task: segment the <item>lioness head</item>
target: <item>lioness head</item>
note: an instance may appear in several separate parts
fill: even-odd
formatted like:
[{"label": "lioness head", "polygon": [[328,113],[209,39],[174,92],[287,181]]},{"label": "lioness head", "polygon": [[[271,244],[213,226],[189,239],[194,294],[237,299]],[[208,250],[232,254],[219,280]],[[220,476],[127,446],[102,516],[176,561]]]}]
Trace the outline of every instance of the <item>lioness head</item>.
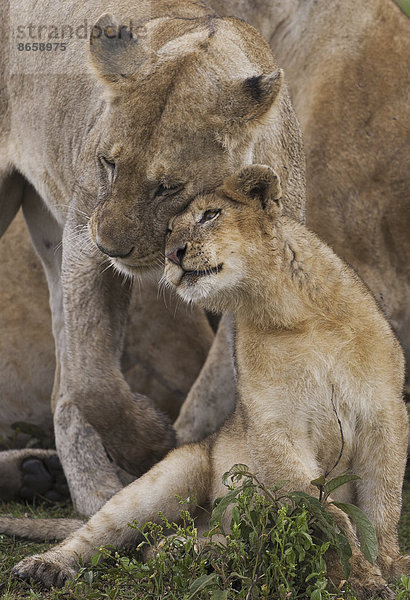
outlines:
[{"label": "lioness head", "polygon": [[[99,186],[97,206],[94,199],[95,176],[89,184],[83,183],[86,210],[91,216],[89,227],[92,239],[121,271],[131,274],[162,264],[164,238],[169,218],[183,210],[198,192],[214,189],[238,166],[252,163],[256,146],[262,138],[278,162],[278,169],[293,172],[281,132],[279,141],[268,136],[276,136],[285,115],[279,108],[285,101],[288,115],[290,110],[282,73],[275,64],[267,46],[254,29],[240,21],[202,14],[196,18],[155,18],[145,23],[131,33],[110,15],[104,15],[96,25],[110,35],[91,38],[90,53],[92,67],[105,91],[101,114],[90,135],[90,144]],[[295,179],[292,175],[284,183],[291,197]],[[293,206],[289,199],[289,211],[300,217],[300,206]],[[299,144],[298,132],[292,134],[292,143]]]},{"label": "lioness head", "polygon": [[244,289],[244,284],[250,270],[260,268],[262,253],[271,251],[271,244],[266,243],[275,236],[274,228],[281,211],[281,188],[278,176],[270,167],[262,165],[250,165],[231,176],[215,192],[201,195],[194,199],[187,209],[170,221],[167,237],[166,248],[165,278],[185,301],[195,301],[210,309],[232,304],[238,289]]}]

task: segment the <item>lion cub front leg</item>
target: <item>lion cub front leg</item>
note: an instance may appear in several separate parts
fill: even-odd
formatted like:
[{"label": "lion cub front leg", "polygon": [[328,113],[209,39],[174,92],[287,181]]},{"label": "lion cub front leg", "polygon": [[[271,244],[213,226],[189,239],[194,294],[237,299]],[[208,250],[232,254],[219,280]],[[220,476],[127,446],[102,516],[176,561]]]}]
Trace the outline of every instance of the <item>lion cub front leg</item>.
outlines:
[{"label": "lion cub front leg", "polygon": [[386,579],[395,579],[404,574],[410,576],[410,555],[402,556],[399,546],[397,529],[401,511],[402,487],[407,457],[408,426],[406,408],[400,397],[390,400],[385,393],[384,398],[384,408],[380,425],[377,427],[373,424],[362,424],[361,442],[357,449],[351,470],[361,478],[356,483],[358,505],[368,516],[374,525],[378,541],[378,552],[377,563]]},{"label": "lion cub front leg", "polygon": [[184,446],[173,451],[148,472],[112,497],[86,524],[55,548],[41,555],[37,555],[24,559],[14,568],[13,573],[20,578],[37,580],[48,587],[61,585],[76,574],[78,556],[86,564],[101,545],[110,544],[116,547],[129,546],[138,541],[138,531],[128,526],[132,521],[136,521],[141,525],[147,521],[160,522],[160,511],[171,521],[178,521],[181,508],[177,496],[196,498],[197,503],[202,505],[208,501],[211,473],[209,456],[211,441],[206,441]]},{"label": "lion cub front leg", "polygon": [[[255,443],[254,439],[248,442],[255,469],[260,475],[265,484],[272,485],[282,480],[287,482],[286,486],[289,491],[303,491],[313,496],[318,496],[318,491],[310,482],[321,474],[315,459],[307,449],[302,452],[291,443],[286,432],[281,433],[277,431],[270,443],[269,452],[263,443]],[[378,597],[388,599],[394,599],[394,594],[387,587],[387,583],[383,578],[378,567],[369,563],[361,552],[355,532],[349,519],[345,513],[333,505],[329,505],[328,510],[332,515],[336,524],[345,532],[352,550],[352,556],[350,560],[351,569],[350,582],[354,591],[361,597]]]}]

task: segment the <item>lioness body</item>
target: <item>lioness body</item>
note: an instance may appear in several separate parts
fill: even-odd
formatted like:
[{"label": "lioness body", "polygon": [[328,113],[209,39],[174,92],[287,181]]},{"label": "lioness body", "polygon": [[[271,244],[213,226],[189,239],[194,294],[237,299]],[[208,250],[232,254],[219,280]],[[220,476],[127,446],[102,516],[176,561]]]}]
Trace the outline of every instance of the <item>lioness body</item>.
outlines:
[{"label": "lioness body", "polygon": [[[236,359],[239,397],[235,411],[218,432],[204,441],[176,449],[146,474],[110,500],[90,521],[54,550],[25,560],[14,569],[19,576],[36,578],[48,585],[58,584],[75,573],[76,556],[89,560],[97,546],[108,543],[118,545],[131,543],[137,534],[126,525],[131,521],[157,520],[160,510],[171,520],[177,519],[180,507],[174,495],[194,496],[202,507],[223,494],[222,475],[235,463],[245,463],[269,486],[286,479],[288,489],[317,494],[310,481],[321,475],[336,475],[349,469],[361,478],[335,494],[339,499],[356,502],[367,514],[375,526],[379,544],[378,566],[385,578],[410,571],[410,558],[401,556],[396,536],[406,455],[408,424],[402,397],[404,363],[401,348],[371,295],[352,270],[313,234],[291,219],[280,216],[278,179],[268,167],[254,165],[229,178],[215,193],[196,198],[187,210],[171,222],[166,254],[166,278],[186,301],[199,303],[214,311],[231,310],[236,323]],[[373,594],[391,598],[378,569],[365,561],[358,548],[353,529],[344,513],[330,505],[337,523],[346,530],[353,549],[351,583],[361,598]],[[36,525],[1,519],[1,530],[22,535],[36,530]]]},{"label": "lioness body", "polygon": [[[111,269],[135,276],[154,272],[161,262],[163,239],[169,218],[181,210],[198,190],[214,188],[237,166],[259,160],[274,166],[283,177],[285,201],[289,214],[302,218],[304,197],[304,175],[300,133],[281,74],[266,45],[250,25],[231,19],[219,19],[207,6],[189,1],[117,2],[115,9],[120,20],[101,12],[110,8],[110,2],[95,0],[79,5],[67,2],[62,5],[43,0],[1,6],[1,22],[3,26],[0,143],[0,234],[6,229],[21,204],[34,245],[43,262],[49,287],[57,366],[52,401],[57,450],[65,470],[75,506],[82,513],[91,514],[121,486],[106,450],[118,465],[137,476],[175,444],[175,433],[147,399],[132,393],[119,368],[131,288]],[[49,52],[19,50],[20,36],[45,35],[44,30],[30,29],[27,25],[46,22],[61,28],[98,25],[89,42],[75,33],[69,39],[65,50],[59,48]],[[217,338],[217,346],[199,380],[212,382],[211,386],[196,385],[192,403],[208,394],[213,399],[222,387],[233,404],[231,359],[218,360],[225,341]]]}]

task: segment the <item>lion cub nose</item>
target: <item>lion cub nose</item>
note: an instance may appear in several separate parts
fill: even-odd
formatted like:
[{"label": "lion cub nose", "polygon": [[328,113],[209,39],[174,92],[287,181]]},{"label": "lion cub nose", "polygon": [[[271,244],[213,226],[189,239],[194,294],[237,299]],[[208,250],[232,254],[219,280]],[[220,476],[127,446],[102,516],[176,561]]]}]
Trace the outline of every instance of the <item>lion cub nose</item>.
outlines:
[{"label": "lion cub nose", "polygon": [[181,247],[177,247],[175,248],[170,252],[165,255],[168,260],[179,266],[181,266],[182,260],[185,254],[187,248],[187,244],[184,245],[186,246]]}]

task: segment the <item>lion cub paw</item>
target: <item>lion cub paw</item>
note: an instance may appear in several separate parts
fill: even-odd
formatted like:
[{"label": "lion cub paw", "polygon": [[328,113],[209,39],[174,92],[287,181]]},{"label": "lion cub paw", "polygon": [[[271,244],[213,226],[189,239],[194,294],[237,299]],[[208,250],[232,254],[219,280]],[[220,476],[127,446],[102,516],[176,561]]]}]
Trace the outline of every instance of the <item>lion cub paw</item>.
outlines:
[{"label": "lion cub paw", "polygon": [[400,577],[401,575],[405,575],[410,576],[410,555],[404,555],[397,558],[393,561],[392,568],[392,578],[396,579]]},{"label": "lion cub paw", "polygon": [[51,552],[41,555],[35,555],[24,559],[13,568],[13,575],[21,579],[29,579],[41,583],[45,588],[53,587],[62,587],[67,580],[75,578],[76,570],[65,562],[62,555],[57,552]]},{"label": "lion cub paw", "polygon": [[396,595],[387,585],[387,584],[381,577],[363,578],[351,576],[349,581],[352,589],[357,597],[363,600],[374,600],[378,599],[385,600],[395,600]]}]

